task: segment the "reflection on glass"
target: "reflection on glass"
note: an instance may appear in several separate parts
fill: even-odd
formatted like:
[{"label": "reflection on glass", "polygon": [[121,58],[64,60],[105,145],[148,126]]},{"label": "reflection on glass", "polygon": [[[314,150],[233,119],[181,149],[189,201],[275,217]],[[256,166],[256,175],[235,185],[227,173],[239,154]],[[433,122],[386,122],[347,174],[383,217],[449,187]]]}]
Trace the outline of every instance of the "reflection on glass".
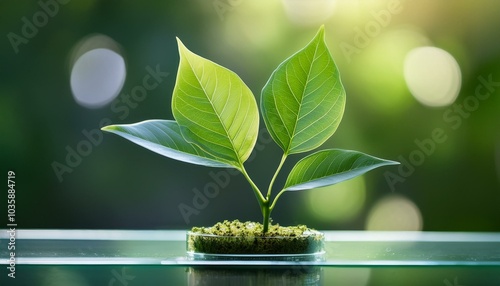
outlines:
[{"label": "reflection on glass", "polygon": [[77,271],[54,266],[47,269],[43,274],[43,276],[39,277],[39,285],[44,286],[64,285],[85,286],[90,286],[91,284],[87,282],[85,278]]},{"label": "reflection on glass", "polygon": [[205,285],[209,286],[212,285],[216,286],[223,285],[237,285],[241,286],[250,285],[295,285],[299,286],[306,285],[321,285],[322,271],[321,267],[317,266],[298,265],[293,267],[273,267],[259,268],[247,267],[241,268],[229,267],[225,268],[217,267],[189,267],[187,274],[188,285],[192,286]]},{"label": "reflection on glass", "polygon": [[330,271],[325,271],[323,275],[323,279],[324,285],[339,285],[362,286],[366,286],[370,282],[371,270],[370,268],[346,268],[342,267],[340,268],[332,268],[328,270]]}]

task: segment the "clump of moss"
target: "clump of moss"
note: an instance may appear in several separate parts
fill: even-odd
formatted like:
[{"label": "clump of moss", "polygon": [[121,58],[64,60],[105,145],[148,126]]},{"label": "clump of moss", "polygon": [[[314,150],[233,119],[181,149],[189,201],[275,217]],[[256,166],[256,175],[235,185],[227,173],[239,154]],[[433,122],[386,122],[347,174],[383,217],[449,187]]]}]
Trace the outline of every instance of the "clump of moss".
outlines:
[{"label": "clump of moss", "polygon": [[296,254],[315,253],[323,250],[323,243],[324,235],[318,231],[308,228],[304,225],[293,226],[285,227],[278,224],[270,225],[268,231],[264,234],[262,224],[255,222],[240,222],[239,220],[229,221],[225,220],[224,222],[220,222],[211,227],[193,227],[191,231],[188,235],[188,251],[211,254]]}]

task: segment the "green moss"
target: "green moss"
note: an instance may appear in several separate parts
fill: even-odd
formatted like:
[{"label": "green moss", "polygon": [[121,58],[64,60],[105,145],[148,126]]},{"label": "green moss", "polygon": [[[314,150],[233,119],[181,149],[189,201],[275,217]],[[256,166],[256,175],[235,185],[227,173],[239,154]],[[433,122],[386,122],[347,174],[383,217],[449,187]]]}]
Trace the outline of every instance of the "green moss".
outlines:
[{"label": "green moss", "polygon": [[324,235],[318,231],[308,228],[304,225],[284,227],[277,224],[269,226],[269,230],[263,236],[263,225],[256,222],[241,222],[237,220],[231,221],[226,221],[218,223],[211,227],[193,227],[188,236],[188,251],[201,253],[220,254],[292,254],[313,253],[322,251]]}]

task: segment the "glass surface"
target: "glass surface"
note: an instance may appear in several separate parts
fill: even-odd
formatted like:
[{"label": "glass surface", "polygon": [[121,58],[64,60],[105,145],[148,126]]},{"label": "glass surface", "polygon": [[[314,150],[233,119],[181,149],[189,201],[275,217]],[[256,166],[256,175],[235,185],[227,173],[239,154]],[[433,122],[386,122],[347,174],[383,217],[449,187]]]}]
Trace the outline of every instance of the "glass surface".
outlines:
[{"label": "glass surface", "polygon": [[[201,276],[215,284],[240,279],[254,283],[271,284],[286,277],[289,284],[306,285],[320,285],[329,279],[366,279],[366,283],[356,285],[377,285],[381,281],[398,281],[402,279],[418,278],[420,282],[432,278],[436,285],[465,285],[500,285],[500,233],[391,232],[337,231],[325,231],[325,252],[320,259],[305,261],[256,259],[248,261],[235,259],[200,260],[186,254],[186,231],[131,231],[109,230],[17,230],[15,238],[15,257],[17,280],[29,283],[38,277],[30,274],[42,273],[64,277],[81,277],[84,285],[97,285],[86,281],[102,281],[134,276],[136,280],[143,274],[154,283],[176,277],[178,284],[162,284],[167,285],[197,285]],[[8,230],[1,230],[0,263],[8,270],[10,253],[8,246],[10,238]],[[8,280],[7,272],[0,277],[0,281]],[[402,280],[407,285],[412,285],[412,281]]]}]

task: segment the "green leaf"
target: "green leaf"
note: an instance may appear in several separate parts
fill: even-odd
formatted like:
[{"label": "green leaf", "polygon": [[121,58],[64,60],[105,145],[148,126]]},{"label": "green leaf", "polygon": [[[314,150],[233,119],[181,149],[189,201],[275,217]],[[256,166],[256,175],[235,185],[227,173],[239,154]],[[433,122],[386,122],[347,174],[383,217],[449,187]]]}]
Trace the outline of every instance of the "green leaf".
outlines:
[{"label": "green leaf", "polygon": [[180,129],[177,123],[171,120],[149,120],[133,124],[113,125],[103,127],[102,130],[116,134],[128,140],[154,152],[167,157],[181,161],[204,166],[215,167],[233,167],[223,162],[221,162],[195,145],[189,143],[182,137]]},{"label": "green leaf", "polygon": [[214,156],[219,160],[239,168],[250,155],[256,141],[258,134],[259,116],[256,101],[251,91],[235,73],[195,54],[190,51],[178,39],[180,62],[172,100],[172,109],[174,117],[181,127],[181,131],[185,139],[199,146],[206,152]]},{"label": "green leaf", "polygon": [[284,188],[288,191],[293,191],[311,189],[335,184],[355,177],[363,174],[371,170],[382,166],[399,164],[398,162],[377,158],[360,152],[347,150],[335,149],[327,149],[312,154],[300,160],[293,168],[288,177]]},{"label": "green leaf", "polygon": [[298,153],[312,150],[318,147],[334,134],[342,118],[345,105],[345,92],[341,82],[339,73],[324,41],[324,27],[321,27],[314,39],[304,48],[283,62],[272,74],[262,91],[261,101],[260,105],[266,126],[275,142],[288,154]]}]

